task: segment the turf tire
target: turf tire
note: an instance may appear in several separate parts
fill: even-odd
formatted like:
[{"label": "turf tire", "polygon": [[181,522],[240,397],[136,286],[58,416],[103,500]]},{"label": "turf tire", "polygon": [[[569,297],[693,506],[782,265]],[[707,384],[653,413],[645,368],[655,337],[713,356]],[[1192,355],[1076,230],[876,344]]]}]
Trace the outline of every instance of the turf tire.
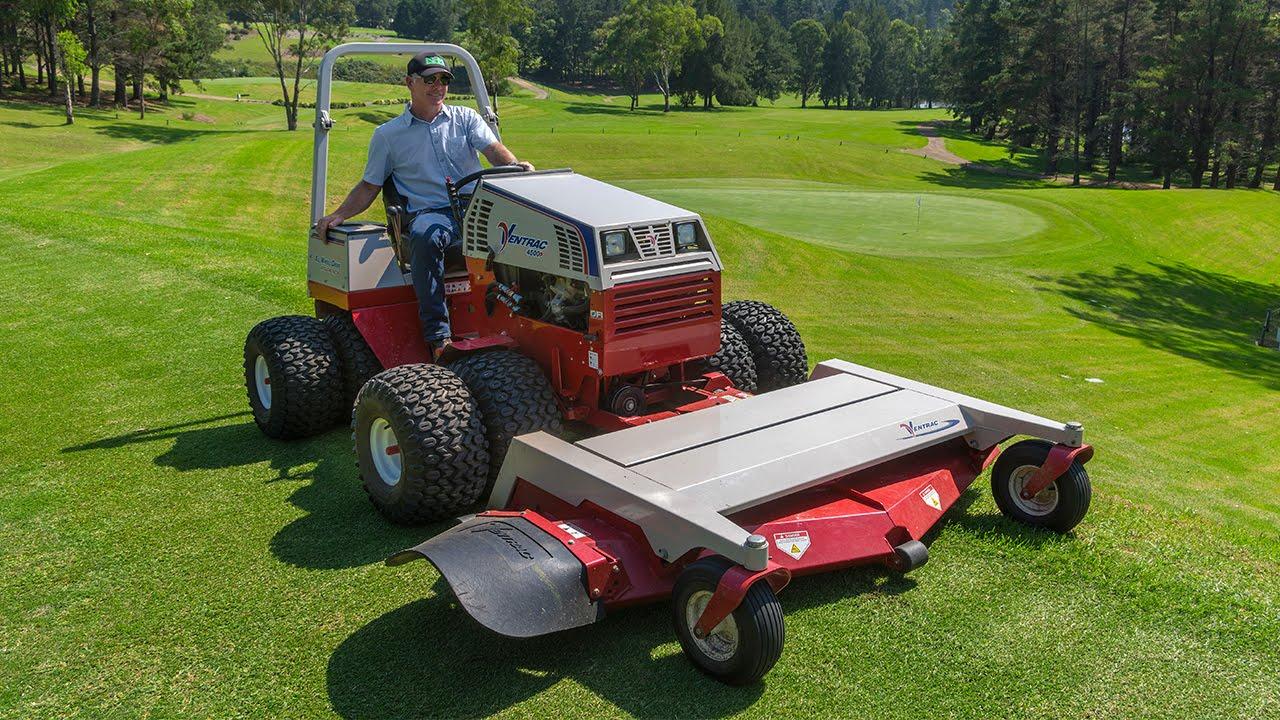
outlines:
[{"label": "turf tire", "polygon": [[[375,375],[362,387],[356,398],[352,424],[357,465],[367,494],[378,512],[396,524],[414,525],[452,517],[471,507],[481,497],[489,471],[489,451],[476,402],[459,376],[444,367],[427,364],[402,365]],[[384,482],[372,458],[370,430],[377,418],[385,419],[394,433],[401,461],[399,480],[393,483]]]},{"label": "turf tire", "polygon": [[[247,394],[255,422],[266,436],[281,439],[308,437],[318,434],[341,422],[350,408],[343,400],[340,365],[337,353],[320,319],[301,316],[283,316],[262,321],[249,332],[244,345],[244,369]],[[258,357],[264,361],[269,381],[266,402],[258,387],[256,376]]]},{"label": "turf tire", "polygon": [[757,371],[750,349],[742,335],[727,319],[722,317],[720,331],[720,349],[714,354],[705,360],[707,371],[718,371],[727,376],[737,389],[754,393],[757,389]]},{"label": "turf tire", "polygon": [[717,658],[705,653],[692,633],[697,617],[690,618],[689,605],[695,595],[702,592],[714,593],[721,578],[733,564],[723,557],[708,557],[693,562],[680,574],[674,586],[672,613],[675,630],[685,654],[703,672],[729,685],[747,685],[756,682],[768,672],[780,657],[785,637],[784,621],[780,603],[769,584],[759,580],[751,586],[743,600],[731,615],[737,630],[737,642],[728,658]]},{"label": "turf tire", "polygon": [[1018,442],[1005,449],[998,457],[991,474],[992,492],[997,505],[1005,516],[1024,525],[1049,529],[1061,533],[1069,532],[1081,521],[1087,512],[1091,498],[1091,483],[1086,470],[1079,462],[1073,462],[1066,472],[1055,480],[1052,486],[1056,494],[1056,504],[1046,512],[1030,512],[1021,505],[1026,504],[1015,496],[1019,487],[1019,478],[1028,472],[1027,467],[1040,468],[1054,445],[1048,441],[1033,439]]},{"label": "turf tire", "polygon": [[336,351],[340,362],[344,390],[344,397],[348,406],[352,405],[359,390],[370,378],[383,370],[381,363],[371,349],[357,328],[350,314],[346,312],[329,315],[322,320]]},{"label": "turf tire", "polygon": [[757,372],[757,388],[761,393],[803,383],[808,377],[808,358],[802,338],[793,323],[781,312],[766,303],[755,301],[734,301],[723,306],[723,314],[742,336],[750,350]]},{"label": "turf tire", "polygon": [[447,365],[463,381],[478,404],[489,447],[489,490],[499,471],[512,438],[518,435],[541,430],[558,435],[563,432],[562,415],[552,388],[540,366],[530,358],[510,350],[495,350],[464,355]]}]

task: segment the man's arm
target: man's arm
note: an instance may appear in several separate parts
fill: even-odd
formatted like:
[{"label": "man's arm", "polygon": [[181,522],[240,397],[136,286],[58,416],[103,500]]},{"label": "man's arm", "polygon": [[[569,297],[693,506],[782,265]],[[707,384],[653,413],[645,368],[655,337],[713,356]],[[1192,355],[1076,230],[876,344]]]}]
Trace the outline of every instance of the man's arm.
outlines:
[{"label": "man's arm", "polygon": [[362,212],[367,209],[383,188],[362,180],[349,192],[347,197],[336,211],[320,219],[317,224],[317,231],[321,239],[327,241],[327,233],[330,227],[340,224],[349,218]]},{"label": "man's arm", "polygon": [[518,161],[514,154],[500,142],[495,142],[482,150],[482,152],[491,165],[495,166],[504,165],[519,165],[523,167],[528,171],[533,171],[535,168],[531,163],[523,161]]}]

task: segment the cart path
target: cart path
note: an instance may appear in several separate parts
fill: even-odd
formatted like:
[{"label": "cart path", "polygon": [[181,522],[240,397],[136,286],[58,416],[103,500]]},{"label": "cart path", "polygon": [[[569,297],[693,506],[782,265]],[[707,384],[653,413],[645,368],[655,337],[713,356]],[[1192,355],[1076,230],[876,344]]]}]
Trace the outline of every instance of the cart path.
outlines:
[{"label": "cart path", "polygon": [[[1058,184],[1071,184],[1073,179],[1070,175],[1044,175],[1019,169],[1000,167],[971,162],[949,150],[945,144],[945,139],[940,135],[936,121],[916,126],[916,131],[928,139],[924,148],[903,148],[902,152],[934,160],[948,165],[957,166],[963,169],[974,170],[1017,178],[1038,179]],[[1082,178],[1082,186],[1103,186],[1127,189],[1162,189],[1161,183],[1126,181],[1121,180],[1113,181]]]},{"label": "cart path", "polygon": [[531,82],[515,76],[511,76],[507,78],[514,84],[522,88],[530,91],[534,93],[535,99],[544,100],[550,97],[547,90],[534,84]]},{"label": "cart path", "polygon": [[925,147],[904,149],[903,152],[935,160],[946,164],[964,166],[971,165],[967,160],[948,150],[936,126],[932,124],[922,124],[916,127],[916,131],[928,139]]}]

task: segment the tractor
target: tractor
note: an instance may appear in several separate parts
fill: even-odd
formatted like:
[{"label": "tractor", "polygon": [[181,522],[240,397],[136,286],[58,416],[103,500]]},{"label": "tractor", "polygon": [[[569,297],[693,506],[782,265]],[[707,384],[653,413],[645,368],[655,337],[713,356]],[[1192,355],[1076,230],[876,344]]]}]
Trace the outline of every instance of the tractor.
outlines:
[{"label": "tractor", "polygon": [[[512,637],[539,635],[595,622],[608,610],[670,597],[676,635],[697,668],[732,685],[757,681],[782,653],[783,623],[777,595],[793,576],[879,562],[905,573],[928,560],[922,537],[988,467],[997,504],[1009,518],[1065,533],[1084,518],[1092,489],[1083,466],[1093,455],[1079,423],[1061,423],[837,359],[810,366],[801,334],[782,312],[760,301],[722,302],[722,261],[700,215],[568,170],[529,171],[496,166],[448,184],[462,242],[446,257],[445,291],[454,341],[435,364],[422,338],[409,270],[404,202],[391,181],[383,189],[386,223],[349,222],[308,239],[308,288],[316,315],[273,318],[251,329],[244,347],[244,372],[254,420],[270,438],[302,438],[350,421],[360,478],[373,506],[392,523],[419,524],[462,516],[457,526],[387,559],[389,566],[427,557],[456,591],[461,605],[483,626]],[[459,46],[355,42],[328,51],[318,72],[311,212],[312,226],[324,213],[331,76],[336,58],[353,53],[443,53],[466,67],[482,118],[498,131],[476,60]],[[999,445],[1016,435],[1033,435],[1001,452]]]}]

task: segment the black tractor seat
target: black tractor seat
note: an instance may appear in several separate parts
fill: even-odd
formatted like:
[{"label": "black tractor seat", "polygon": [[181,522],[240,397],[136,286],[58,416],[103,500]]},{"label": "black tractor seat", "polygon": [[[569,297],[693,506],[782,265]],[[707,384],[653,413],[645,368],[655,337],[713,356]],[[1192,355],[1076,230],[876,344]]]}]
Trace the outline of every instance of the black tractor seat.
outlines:
[{"label": "black tractor seat", "polygon": [[[382,196],[387,218],[387,231],[398,262],[403,270],[408,271],[410,267],[411,251],[408,243],[411,224],[417,213],[407,211],[407,199],[399,193],[392,176],[388,176],[382,188]],[[444,256],[444,269],[446,275],[467,272],[460,235],[456,242],[445,249]],[[430,211],[442,211],[451,214],[451,208],[431,208]]]}]

